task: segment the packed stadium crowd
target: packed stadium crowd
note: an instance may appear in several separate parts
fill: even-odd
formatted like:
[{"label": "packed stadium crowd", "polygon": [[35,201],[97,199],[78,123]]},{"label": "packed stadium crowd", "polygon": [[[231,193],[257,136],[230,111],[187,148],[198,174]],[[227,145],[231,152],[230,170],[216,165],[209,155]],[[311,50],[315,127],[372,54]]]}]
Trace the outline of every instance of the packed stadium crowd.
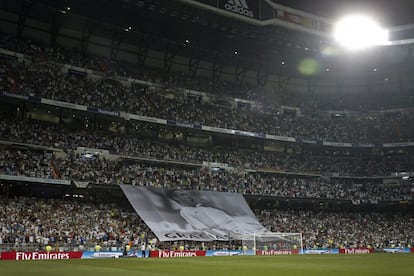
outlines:
[{"label": "packed stadium crowd", "polygon": [[263,224],[273,231],[288,232],[293,233],[298,232],[302,232],[304,237],[304,243],[306,248],[327,248],[331,247],[364,248],[369,247],[376,248],[412,246],[414,242],[412,232],[414,224],[414,219],[410,214],[394,213],[346,212],[329,212],[323,211],[319,212],[302,210],[300,211],[289,210],[291,211],[263,210],[256,214]]},{"label": "packed stadium crowd", "polygon": [[[191,189],[235,192],[247,195],[266,195],[279,197],[336,199],[359,201],[376,201],[383,200],[402,201],[414,199],[414,185],[409,181],[400,181],[390,184],[363,178],[369,176],[388,176],[394,172],[414,171],[414,160],[407,155],[355,157],[314,156],[308,153],[286,154],[257,150],[235,150],[231,148],[195,148],[187,145],[144,140],[127,133],[115,133],[93,130],[69,129],[62,125],[44,124],[30,120],[23,121],[0,117],[0,142],[26,143],[32,146],[0,146],[0,175],[9,175],[88,182],[98,184],[126,184],[178,189]],[[19,95],[40,97],[111,110],[178,121],[184,123],[198,124],[306,139],[375,144],[411,141],[414,136],[413,112],[397,113],[390,116],[377,115],[356,117],[313,118],[309,112],[299,116],[236,108],[221,104],[206,102],[196,97],[188,97],[175,92],[175,88],[187,88],[219,95],[264,101],[262,90],[246,84],[238,85],[225,81],[214,82],[201,78],[188,78],[186,74],[174,73],[165,74],[155,70],[80,54],[72,50],[42,47],[30,41],[17,42],[11,36],[2,36],[0,47],[27,54],[32,57],[30,62],[19,62],[6,58],[0,58],[0,91]],[[57,200],[44,200],[23,197],[14,199],[0,198],[0,245],[24,246],[30,244],[42,248],[47,244],[67,244],[77,247],[98,244],[109,246],[131,243],[135,246],[153,239],[151,232],[134,212],[122,210],[113,205]],[[403,214],[367,213],[340,213],[301,211],[256,210],[257,217],[269,230],[284,232],[303,232],[305,248],[406,246],[414,243],[411,231],[414,227],[414,218]],[[310,101],[292,102],[305,110],[330,106],[344,110],[351,105],[343,98],[336,101]],[[110,160],[98,155],[87,158],[75,151],[79,147],[103,149],[122,156],[116,160]],[[138,87],[126,87],[119,82],[119,77],[130,77],[158,84],[158,89],[154,91]],[[105,77],[98,80],[63,68],[62,63],[100,71]],[[216,162],[229,165],[232,170],[214,169],[202,166],[203,162]],[[64,157],[57,157],[52,149],[37,149],[36,145],[62,149]],[[170,245],[152,242],[153,246],[166,247]],[[356,109],[362,109],[373,106],[363,104]],[[411,105],[411,99],[398,106]],[[343,178],[338,176],[358,176],[362,178]],[[207,246],[225,246],[209,242]]]},{"label": "packed stadium crowd", "polygon": [[[181,72],[163,72],[158,69],[151,68],[129,63],[125,61],[113,60],[100,56],[95,56],[91,53],[85,54],[76,49],[56,45],[52,48],[39,42],[24,38],[17,38],[16,36],[8,34],[0,34],[0,47],[6,49],[25,54],[33,58],[33,61],[40,62],[51,61],[91,69],[103,73],[108,76],[129,77],[171,87],[180,87],[230,97],[261,101],[266,101],[267,94],[262,87],[245,82],[241,84],[225,80],[217,79],[213,80],[202,76],[190,77],[187,73]],[[293,91],[289,91],[288,95],[280,95],[277,97],[272,97],[272,101],[276,101],[282,105],[288,105],[302,108],[306,110],[318,109],[323,110],[356,110],[360,111],[373,110],[378,110],[390,108],[412,107],[414,102],[414,97],[408,94],[404,97],[396,97],[390,93],[369,93],[354,95],[358,97],[358,101],[354,101],[347,93],[342,94],[317,94],[307,95],[307,93],[299,93],[297,94]]]},{"label": "packed stadium crowd", "polygon": [[173,189],[191,189],[242,193],[248,195],[264,195],[280,197],[305,198],[315,198],[368,201],[389,200],[413,200],[414,187],[411,182],[398,179],[390,183],[372,180],[341,178],[325,178],[321,177],[258,172],[254,173],[237,170],[214,169],[200,166],[190,167],[184,167],[176,164],[164,165],[157,163],[149,163],[135,160],[123,159],[115,161],[110,161],[95,155],[87,158],[80,154],[71,152],[67,158],[55,158],[53,154],[27,149],[14,149],[2,146],[0,156],[0,174],[55,179],[62,179],[86,182],[96,184],[126,184]]},{"label": "packed stadium crowd", "polygon": [[43,152],[28,151],[24,151],[13,149],[9,149],[3,146],[0,146],[0,174],[11,175],[17,175],[30,177],[43,178],[49,179],[54,177],[53,170],[51,166],[51,158],[52,154],[43,154]]},{"label": "packed stadium crowd", "polygon": [[[308,114],[299,117],[280,114],[276,112],[267,112],[256,110],[244,110],[226,105],[203,101],[198,98],[189,97],[173,92],[181,82],[174,81],[174,73],[167,77],[157,76],[152,78],[157,83],[162,83],[162,88],[152,91],[141,88],[133,88],[124,86],[112,76],[98,80],[71,72],[65,72],[61,63],[47,62],[49,56],[58,56],[52,60],[62,62],[66,61],[60,56],[66,56],[52,49],[46,50],[41,48],[41,52],[46,54],[46,58],[34,59],[30,64],[2,59],[0,64],[0,90],[6,92],[18,95],[35,96],[100,108],[116,112],[121,111],[141,115],[177,121],[182,123],[199,124],[211,126],[306,139],[340,142],[363,143],[406,142],[414,136],[414,128],[412,122],[412,113],[399,113],[391,116],[373,115],[368,116],[331,118],[327,117],[315,118]],[[69,62],[84,66],[87,64],[80,64],[76,58],[67,58]]]},{"label": "packed stadium crowd", "polygon": [[88,203],[82,203],[74,201],[65,201],[57,199],[44,200],[26,197],[21,197],[13,199],[0,199],[1,210],[0,229],[0,245],[9,244],[20,246],[29,246],[37,245],[40,250],[44,250],[44,246],[48,244],[77,247],[95,246],[96,242],[108,247],[126,243],[130,241],[134,241],[136,245],[142,241],[141,233],[149,231],[134,211],[123,211],[107,204],[96,205]]},{"label": "packed stadium crowd", "polygon": [[[100,244],[104,248],[121,247],[125,244],[130,244],[134,247],[139,247],[143,243],[151,244],[152,248],[170,248],[176,244],[169,242],[160,243],[135,212],[112,205],[104,204],[96,204],[72,200],[50,199],[43,199],[24,197],[19,197],[12,199],[0,199],[0,248],[36,248],[41,251],[47,243],[57,247],[85,250],[93,249],[96,244]],[[371,247],[376,248],[413,246],[414,242],[411,231],[414,226],[414,218],[406,214],[394,213],[340,213],[305,211],[256,210],[256,215],[260,222],[270,230],[276,232],[303,233],[304,248],[336,248],[341,247],[352,248]],[[211,249],[228,246],[227,242],[207,242],[202,245]],[[189,248],[201,247],[201,243],[193,242],[179,242],[185,244]]]},{"label": "packed stadium crowd", "polygon": [[26,54],[32,57],[34,61],[52,61],[89,69],[103,73],[108,76],[128,77],[153,83],[159,85],[163,85],[171,87],[180,87],[221,95],[221,96],[242,98],[255,100],[263,98],[258,89],[247,83],[237,84],[233,82],[222,80],[215,80],[214,83],[211,79],[204,77],[190,77],[186,74],[182,72],[171,72],[165,73],[160,70],[141,66],[122,61],[111,60],[103,57],[99,57],[88,54],[86,55],[81,53],[75,49],[70,49],[62,47],[56,47],[52,48],[45,46],[40,43],[22,38],[18,39],[15,36],[3,34],[0,40],[0,47],[6,49]]},{"label": "packed stadium crowd", "polygon": [[33,121],[20,121],[4,118],[0,123],[0,140],[59,148],[67,152],[83,147],[108,150],[112,153],[127,156],[201,164],[205,162],[220,162],[239,169],[255,169],[266,168],[298,173],[311,173],[329,175],[367,176],[386,176],[396,172],[405,171],[412,171],[414,166],[413,161],[409,156],[381,156],[383,155],[364,157],[329,157],[325,156],[319,157],[304,153],[300,154],[280,154],[260,150],[254,151],[245,151],[228,148],[202,148],[192,147],[180,144],[169,144],[141,139],[132,135],[122,135],[109,132],[69,129],[62,126],[37,123]]}]

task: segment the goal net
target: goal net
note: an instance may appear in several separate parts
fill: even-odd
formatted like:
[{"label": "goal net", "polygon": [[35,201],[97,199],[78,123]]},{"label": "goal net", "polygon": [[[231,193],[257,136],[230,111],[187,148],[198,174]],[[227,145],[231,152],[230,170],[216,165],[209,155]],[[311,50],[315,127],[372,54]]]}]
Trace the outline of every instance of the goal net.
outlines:
[{"label": "goal net", "polygon": [[286,233],[268,232],[263,233],[239,234],[232,234],[230,237],[230,242],[238,247],[242,250],[242,254],[249,255],[280,255],[299,254],[303,253],[302,233]]}]

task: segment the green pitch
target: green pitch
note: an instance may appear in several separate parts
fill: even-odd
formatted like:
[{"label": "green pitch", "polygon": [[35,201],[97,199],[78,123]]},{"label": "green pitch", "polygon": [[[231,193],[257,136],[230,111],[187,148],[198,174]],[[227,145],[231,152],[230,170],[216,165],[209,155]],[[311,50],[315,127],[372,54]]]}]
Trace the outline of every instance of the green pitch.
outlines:
[{"label": "green pitch", "polygon": [[0,274],[6,276],[18,275],[45,276],[50,275],[69,276],[97,275],[101,276],[112,275],[120,276],[139,275],[191,275],[195,276],[204,275],[235,275],[239,276],[248,275],[333,275],[414,275],[414,254],[373,254],[371,255],[306,255],[284,256],[244,256],[222,257],[202,257],[159,259],[103,259],[81,260],[37,261],[0,261]]}]

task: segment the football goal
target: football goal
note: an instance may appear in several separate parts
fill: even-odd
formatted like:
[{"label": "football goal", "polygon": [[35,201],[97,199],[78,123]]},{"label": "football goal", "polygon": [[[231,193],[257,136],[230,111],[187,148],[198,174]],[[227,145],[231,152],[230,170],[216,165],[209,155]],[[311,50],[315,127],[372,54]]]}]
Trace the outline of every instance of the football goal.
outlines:
[{"label": "football goal", "polygon": [[230,235],[230,242],[234,244],[239,246],[244,254],[249,255],[279,255],[298,254],[302,254],[303,250],[302,233],[289,233],[267,232],[261,232],[263,233],[240,234],[234,234]]}]

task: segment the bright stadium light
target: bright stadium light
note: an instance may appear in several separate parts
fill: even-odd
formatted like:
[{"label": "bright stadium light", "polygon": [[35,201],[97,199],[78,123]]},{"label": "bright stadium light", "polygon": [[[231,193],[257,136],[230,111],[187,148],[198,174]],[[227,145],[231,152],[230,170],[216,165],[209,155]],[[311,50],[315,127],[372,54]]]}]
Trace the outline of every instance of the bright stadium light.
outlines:
[{"label": "bright stadium light", "polygon": [[388,31],[384,29],[376,22],[368,16],[362,15],[350,15],[343,18],[336,23],[334,30],[334,39],[340,44],[344,47],[350,49],[361,49],[377,45],[385,45],[388,40]]}]

